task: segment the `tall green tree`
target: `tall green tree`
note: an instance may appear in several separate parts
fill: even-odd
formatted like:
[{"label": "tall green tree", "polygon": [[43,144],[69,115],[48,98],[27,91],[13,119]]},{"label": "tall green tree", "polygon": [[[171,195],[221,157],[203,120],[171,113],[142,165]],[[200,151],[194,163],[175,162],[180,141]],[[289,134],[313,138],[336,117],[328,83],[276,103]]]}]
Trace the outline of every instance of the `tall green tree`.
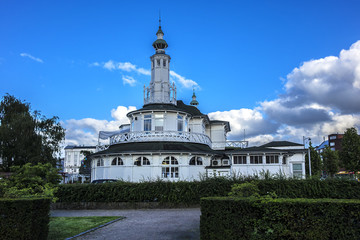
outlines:
[{"label": "tall green tree", "polygon": [[[321,171],[321,159],[319,154],[312,145],[311,141],[309,144],[310,152],[311,167],[312,175],[320,175]],[[308,152],[305,157],[305,165],[306,175],[309,175],[309,169]]]},{"label": "tall green tree", "polygon": [[341,162],[347,170],[356,172],[360,171],[360,137],[357,132],[356,128],[353,127],[346,130],[342,140],[342,148],[340,152],[340,158]]},{"label": "tall green tree", "polygon": [[61,151],[60,143],[64,140],[65,132],[60,124],[57,117],[47,118],[38,111],[32,111],[29,103],[20,100],[11,95],[7,94],[3,98],[0,104],[0,156],[3,160],[3,169],[8,172],[12,166],[22,166],[28,163],[36,164],[39,163],[49,163],[54,167],[56,164],[56,154]]},{"label": "tall green tree", "polygon": [[81,165],[79,171],[79,173],[84,175],[91,176],[91,162],[88,156],[94,152],[90,151],[83,150],[83,151],[79,152],[84,155],[84,159],[81,161]]},{"label": "tall green tree", "polygon": [[336,151],[331,150],[329,146],[328,147],[327,145],[322,154],[323,160],[323,167],[327,174],[331,176],[332,176],[339,171],[339,159],[338,152]]}]

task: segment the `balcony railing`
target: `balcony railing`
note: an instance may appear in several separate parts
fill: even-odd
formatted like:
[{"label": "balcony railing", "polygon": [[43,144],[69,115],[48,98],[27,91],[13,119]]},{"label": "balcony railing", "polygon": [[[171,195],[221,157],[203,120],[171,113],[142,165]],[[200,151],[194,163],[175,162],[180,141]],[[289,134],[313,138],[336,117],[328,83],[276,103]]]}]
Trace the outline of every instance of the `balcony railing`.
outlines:
[{"label": "balcony railing", "polygon": [[248,141],[226,141],[226,145],[225,145],[226,147],[237,148],[247,148],[248,146]]},{"label": "balcony railing", "polygon": [[212,143],[210,139],[207,135],[198,133],[183,132],[175,131],[141,131],[139,132],[131,132],[119,134],[115,135],[110,138],[110,145],[123,143],[134,142],[162,141],[188,142],[205,144],[211,147],[211,143]]}]

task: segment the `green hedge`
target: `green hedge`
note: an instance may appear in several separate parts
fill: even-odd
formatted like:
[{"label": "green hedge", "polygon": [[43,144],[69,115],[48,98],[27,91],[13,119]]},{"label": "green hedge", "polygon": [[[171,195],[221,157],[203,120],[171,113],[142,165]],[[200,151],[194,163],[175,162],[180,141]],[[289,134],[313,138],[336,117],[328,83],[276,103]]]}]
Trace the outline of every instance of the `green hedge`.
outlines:
[{"label": "green hedge", "polygon": [[[217,196],[226,196],[231,189],[231,186],[236,183],[242,183],[249,180],[220,178],[214,178],[201,181],[185,182],[176,182],[154,181],[137,183],[123,182],[100,184],[76,184],[60,185],[55,197],[59,198],[58,202],[158,202],[192,204],[199,204],[202,197]],[[286,198],[332,198],[345,199],[360,198],[360,183],[354,181],[334,180],[330,181],[310,180],[254,180],[258,185],[261,195],[265,195],[269,192],[275,192],[279,197]]]},{"label": "green hedge", "polygon": [[33,239],[46,240],[48,235],[49,214],[50,210],[50,204],[51,200],[42,198],[20,199],[0,199],[0,239],[8,240],[11,239],[24,239]]},{"label": "green hedge", "polygon": [[201,208],[200,233],[201,239],[213,240],[217,239],[221,240],[236,239],[262,239],[266,240],[277,239],[311,240],[315,239],[319,240],[326,239],[360,239],[360,200],[338,199],[270,199],[264,200],[252,198],[244,198],[216,197],[214,198],[205,198],[201,199]]}]

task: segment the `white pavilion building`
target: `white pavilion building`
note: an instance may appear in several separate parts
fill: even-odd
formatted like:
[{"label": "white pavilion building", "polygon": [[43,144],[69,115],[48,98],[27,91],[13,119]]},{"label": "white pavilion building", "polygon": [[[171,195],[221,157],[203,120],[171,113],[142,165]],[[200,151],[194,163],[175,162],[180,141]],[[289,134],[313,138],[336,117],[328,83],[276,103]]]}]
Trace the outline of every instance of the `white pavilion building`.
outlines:
[{"label": "white pavilion building", "polygon": [[176,86],[169,81],[170,62],[171,58],[164,51],[169,46],[163,38],[164,34],[160,25],[157,34],[157,39],[153,44],[156,53],[151,56],[151,78],[150,85],[144,88],[144,103],[143,108],[127,113],[130,124],[122,125],[119,131],[111,132],[99,132],[99,138],[109,141],[107,145],[98,145],[96,153],[91,155],[92,163],[91,180],[104,179],[121,179],[127,181],[136,182],[146,180],[162,179],[175,181],[180,180],[197,180],[204,176],[229,176],[233,174],[251,175],[258,174],[263,171],[268,171],[272,174],[283,174],[289,177],[305,177],[305,153],[304,145],[285,141],[272,142],[258,147],[248,147],[247,141],[227,141],[227,133],[231,131],[229,121],[211,120],[197,108],[198,103],[194,92],[190,105],[186,105],[180,100],[176,99]]}]

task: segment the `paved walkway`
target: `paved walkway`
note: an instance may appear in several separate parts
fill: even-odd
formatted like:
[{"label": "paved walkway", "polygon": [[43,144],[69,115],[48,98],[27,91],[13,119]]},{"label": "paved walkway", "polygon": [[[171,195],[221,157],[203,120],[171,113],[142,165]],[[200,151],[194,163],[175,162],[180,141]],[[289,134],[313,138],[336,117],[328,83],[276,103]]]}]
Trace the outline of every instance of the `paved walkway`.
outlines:
[{"label": "paved walkway", "polygon": [[200,239],[200,210],[198,207],[193,209],[155,209],[133,210],[55,210],[51,211],[51,216],[64,217],[87,216],[123,216],[127,218],[116,222],[92,232],[86,234],[77,238],[78,240],[83,239],[105,239],[110,240],[114,239],[119,240],[170,240],[196,240]]}]

